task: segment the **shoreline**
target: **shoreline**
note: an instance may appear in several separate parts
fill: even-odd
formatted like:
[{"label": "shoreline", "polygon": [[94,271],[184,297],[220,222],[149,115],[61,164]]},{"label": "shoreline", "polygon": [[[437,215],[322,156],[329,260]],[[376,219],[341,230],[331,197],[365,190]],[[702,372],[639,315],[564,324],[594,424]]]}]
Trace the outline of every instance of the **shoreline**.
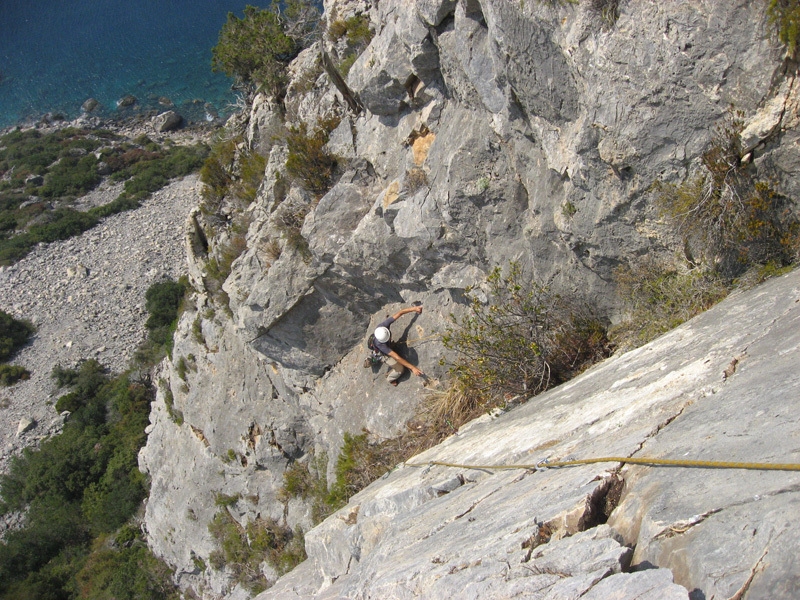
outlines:
[{"label": "shoreline", "polygon": [[[126,110],[116,109],[117,114],[109,114],[109,111],[95,113],[83,111],[76,118],[70,118],[58,112],[46,112],[35,118],[28,118],[6,127],[0,128],[0,137],[16,131],[28,131],[34,129],[47,133],[70,127],[82,128],[92,130],[105,129],[130,137],[135,137],[144,133],[150,136],[159,136],[159,139],[178,138],[203,139],[212,132],[224,126],[227,121],[237,111],[233,110],[229,113],[214,114],[211,119],[200,120],[188,118],[175,105],[164,105],[160,108],[142,106],[137,103],[134,109]],[[179,127],[166,131],[157,131],[153,123],[154,119],[171,111],[177,113],[183,119]],[[204,102],[199,99],[196,103]]]}]

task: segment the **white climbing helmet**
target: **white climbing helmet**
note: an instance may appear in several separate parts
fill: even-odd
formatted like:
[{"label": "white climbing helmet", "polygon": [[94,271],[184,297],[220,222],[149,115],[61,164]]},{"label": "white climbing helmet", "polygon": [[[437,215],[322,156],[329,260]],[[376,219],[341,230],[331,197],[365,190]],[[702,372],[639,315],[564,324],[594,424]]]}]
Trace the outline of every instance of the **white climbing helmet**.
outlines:
[{"label": "white climbing helmet", "polygon": [[374,336],[377,341],[381,343],[385,343],[389,341],[390,337],[390,332],[388,328],[384,327],[379,327],[374,331]]}]

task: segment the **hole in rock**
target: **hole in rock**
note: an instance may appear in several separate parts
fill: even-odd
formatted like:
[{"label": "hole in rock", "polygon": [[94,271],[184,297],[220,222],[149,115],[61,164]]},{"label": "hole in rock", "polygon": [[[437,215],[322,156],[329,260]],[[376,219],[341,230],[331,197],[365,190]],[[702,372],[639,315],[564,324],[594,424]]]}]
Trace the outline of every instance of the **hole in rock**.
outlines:
[{"label": "hole in rock", "polygon": [[618,504],[623,490],[624,482],[617,474],[613,474],[605,479],[601,485],[597,487],[588,500],[585,513],[579,521],[578,526],[578,531],[583,531],[606,523],[611,513]]}]

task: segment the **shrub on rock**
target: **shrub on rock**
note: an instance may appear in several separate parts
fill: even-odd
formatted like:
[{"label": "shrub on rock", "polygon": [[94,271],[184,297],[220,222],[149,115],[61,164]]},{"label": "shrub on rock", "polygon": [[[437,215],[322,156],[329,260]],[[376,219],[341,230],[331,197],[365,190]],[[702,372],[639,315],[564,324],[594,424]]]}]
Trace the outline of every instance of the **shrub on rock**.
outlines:
[{"label": "shrub on rock", "polygon": [[520,265],[511,262],[506,274],[497,266],[487,278],[486,301],[478,294],[470,294],[469,310],[460,319],[454,318],[442,339],[444,346],[457,354],[457,359],[448,366],[452,381],[451,389],[440,397],[437,406],[432,407],[433,417],[438,421],[449,420],[454,428],[489,409],[519,399],[524,400],[573,377],[598,360],[608,356],[610,349],[604,325],[590,307],[581,301],[556,294],[546,287],[524,278]]},{"label": "shrub on rock", "polygon": [[239,84],[249,89],[260,88],[273,97],[282,96],[288,82],[286,68],[313,36],[308,33],[317,27],[313,15],[318,15],[313,3],[303,0],[294,0],[287,3],[282,13],[278,2],[273,2],[269,9],[262,9],[247,5],[242,19],[230,12],[220,33],[217,45],[212,48],[212,70],[222,72],[236,79]]},{"label": "shrub on rock", "polygon": [[177,320],[181,302],[187,288],[184,283],[171,280],[166,280],[152,285],[146,292],[146,308],[150,315],[145,324],[149,332],[149,336],[152,341],[161,345],[167,345],[171,340],[174,325]]}]

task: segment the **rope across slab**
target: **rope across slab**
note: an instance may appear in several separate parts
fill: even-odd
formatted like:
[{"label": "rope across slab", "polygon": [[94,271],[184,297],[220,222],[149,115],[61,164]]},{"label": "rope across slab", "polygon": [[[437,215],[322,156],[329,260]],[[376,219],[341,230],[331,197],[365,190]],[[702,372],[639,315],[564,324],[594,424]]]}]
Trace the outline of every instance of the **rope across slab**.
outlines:
[{"label": "rope across slab", "polygon": [[516,469],[537,470],[607,462],[613,462],[653,466],[665,466],[699,468],[761,470],[800,471],[800,463],[771,463],[701,460],[631,457],[598,457],[591,458],[550,462],[544,461],[533,464],[489,465],[466,464],[438,461],[432,461],[425,463],[405,463],[406,466],[415,467],[441,466],[455,468],[486,470],[512,470]]}]

